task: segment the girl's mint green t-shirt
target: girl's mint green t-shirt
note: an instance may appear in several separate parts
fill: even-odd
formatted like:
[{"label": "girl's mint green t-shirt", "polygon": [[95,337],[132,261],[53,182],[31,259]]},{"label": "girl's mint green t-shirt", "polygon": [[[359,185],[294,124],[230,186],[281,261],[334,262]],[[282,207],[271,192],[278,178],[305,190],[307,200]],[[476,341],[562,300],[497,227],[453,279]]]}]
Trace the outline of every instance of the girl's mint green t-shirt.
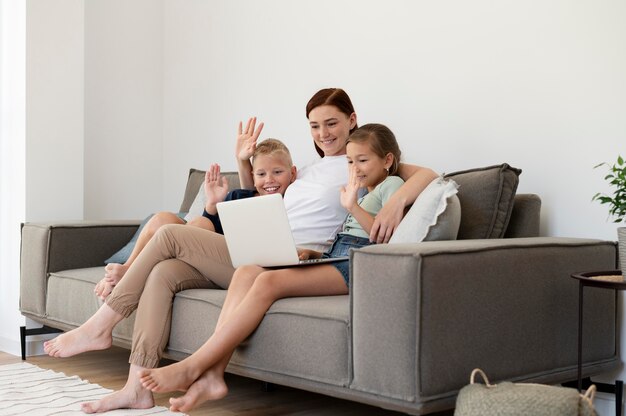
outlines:
[{"label": "girl's mint green t-shirt", "polygon": [[[389,176],[384,181],[379,184],[370,192],[358,200],[358,204],[365,210],[373,216],[377,214],[393,193],[397,191],[405,182],[398,176]],[[352,215],[348,215],[343,227],[342,234],[347,234],[359,237],[369,238],[369,234],[364,231],[362,227]]]}]

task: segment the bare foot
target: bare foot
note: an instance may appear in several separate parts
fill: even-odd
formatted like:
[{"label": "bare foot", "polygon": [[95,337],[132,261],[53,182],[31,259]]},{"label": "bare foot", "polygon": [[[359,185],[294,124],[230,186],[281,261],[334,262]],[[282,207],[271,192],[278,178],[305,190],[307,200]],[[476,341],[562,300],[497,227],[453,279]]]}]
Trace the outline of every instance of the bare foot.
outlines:
[{"label": "bare foot", "polygon": [[192,384],[183,396],[175,398],[170,398],[170,410],[174,412],[187,412],[193,409],[203,402],[211,400],[217,400],[226,396],[228,392],[228,388],[224,380],[222,372],[218,372],[211,369],[206,372]]},{"label": "bare foot", "polygon": [[70,357],[88,351],[102,350],[109,348],[112,344],[111,335],[94,336],[88,333],[82,326],[61,335],[51,340],[44,342],[44,351],[50,356],[60,358]]},{"label": "bare foot", "polygon": [[186,391],[189,387],[201,374],[199,369],[187,364],[183,361],[164,367],[153,369],[147,369],[139,372],[140,381],[144,388],[159,393],[177,391]]},{"label": "bare foot", "polygon": [[81,410],[85,413],[101,413],[117,409],[146,409],[154,407],[154,400],[151,392],[147,390],[143,390],[145,394],[137,394],[137,392],[131,391],[127,391],[126,388],[115,392],[97,401],[85,403],[81,404]]},{"label": "bare foot", "polygon": [[114,263],[109,263],[105,268],[105,279],[114,286],[120,281],[127,271],[130,266],[129,265]]},{"label": "bare foot", "polygon": [[107,278],[104,278],[99,281],[94,290],[94,292],[98,297],[104,301],[108,295],[112,292],[114,286],[105,279]]},{"label": "bare foot", "polygon": [[70,357],[86,351],[108,349],[112,343],[112,331],[115,326],[123,317],[112,309],[107,305],[103,304],[94,315],[81,326],[44,343],[44,351],[49,355],[53,357]]},{"label": "bare foot", "polygon": [[142,368],[131,364],[131,370],[129,373],[129,378],[126,384],[122,390],[114,392],[97,401],[93,402],[83,403],[81,406],[82,411],[89,414],[106,412],[110,410],[121,409],[146,409],[154,407],[154,398],[151,392],[143,388],[136,377],[137,370]]}]

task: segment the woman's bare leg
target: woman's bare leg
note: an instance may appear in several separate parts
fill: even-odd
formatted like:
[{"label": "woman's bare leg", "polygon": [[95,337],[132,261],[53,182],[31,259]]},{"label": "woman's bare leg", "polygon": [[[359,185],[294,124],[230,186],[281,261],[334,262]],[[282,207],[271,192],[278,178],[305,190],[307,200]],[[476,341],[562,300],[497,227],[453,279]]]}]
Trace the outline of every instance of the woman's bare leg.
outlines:
[{"label": "woman's bare leg", "polygon": [[340,273],[333,266],[322,265],[293,269],[271,270],[262,273],[258,276],[240,304],[236,307],[221,327],[217,329],[202,347],[186,359],[170,366],[152,370],[141,371],[141,381],[144,387],[156,392],[185,390],[207,370],[219,364],[226,357],[257,328],[267,311],[274,301],[285,297],[302,296],[314,296],[346,294],[348,290]]},{"label": "woman's bare leg", "polygon": [[85,323],[78,327],[51,340],[44,342],[44,351],[49,355],[53,357],[69,357],[86,351],[107,349],[111,346],[112,340],[112,333],[114,326],[123,319],[123,315],[116,312],[106,304],[103,304],[94,315],[88,319]]},{"label": "woman's bare leg", "polygon": [[85,413],[101,413],[116,409],[146,409],[154,407],[154,398],[152,392],[144,388],[139,381],[138,373],[145,368],[131,364],[127,381],[122,390],[116,391],[99,400],[81,404],[81,410]]}]

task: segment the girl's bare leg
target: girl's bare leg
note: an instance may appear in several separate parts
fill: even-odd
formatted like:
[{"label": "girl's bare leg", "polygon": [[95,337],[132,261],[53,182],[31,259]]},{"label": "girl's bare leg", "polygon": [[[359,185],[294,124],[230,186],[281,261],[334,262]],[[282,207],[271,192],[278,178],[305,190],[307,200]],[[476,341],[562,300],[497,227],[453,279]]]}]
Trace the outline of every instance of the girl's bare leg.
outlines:
[{"label": "girl's bare leg", "polygon": [[[228,388],[224,380],[224,373],[232,355],[232,351],[218,363],[203,373],[189,388],[183,396],[175,398],[170,398],[170,411],[186,412],[191,409],[195,408],[198,404],[211,400],[217,400],[226,396],[228,392]],[[215,329],[221,328],[232,312],[241,302],[252,286],[257,276],[266,269],[256,266],[244,266],[238,270],[233,278],[230,286]]]},{"label": "girl's bare leg", "polygon": [[112,333],[114,326],[123,319],[122,315],[116,312],[104,303],[93,316],[80,326],[49,341],[44,342],[44,351],[49,355],[53,357],[69,357],[86,351],[107,349],[111,346],[112,340]]},{"label": "girl's bare leg", "polygon": [[97,401],[85,403],[81,404],[81,410],[86,413],[100,413],[118,409],[146,409],[154,407],[154,398],[152,392],[144,388],[139,381],[138,372],[145,368],[131,364],[127,382],[121,390],[114,392]]},{"label": "girl's bare leg", "polygon": [[186,359],[170,366],[151,370],[145,370],[140,373],[142,385],[152,391],[159,392],[185,390],[207,370],[221,362],[225,357],[229,357],[237,346],[247,338],[258,326],[273,302],[284,297],[333,295],[346,294],[348,290],[342,277],[335,267],[327,265],[322,265],[293,269],[272,270],[264,272],[257,277],[252,286],[241,302],[224,322],[199,350]]}]

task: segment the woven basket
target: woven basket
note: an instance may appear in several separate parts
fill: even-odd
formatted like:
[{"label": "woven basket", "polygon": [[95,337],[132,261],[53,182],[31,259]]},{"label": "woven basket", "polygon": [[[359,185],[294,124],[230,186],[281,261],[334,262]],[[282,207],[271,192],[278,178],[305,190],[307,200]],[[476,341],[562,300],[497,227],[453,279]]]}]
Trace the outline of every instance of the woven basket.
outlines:
[{"label": "woven basket", "polygon": [[[591,386],[583,396],[576,389],[536,384],[503,382],[497,385],[490,384],[484,372],[479,369],[474,369],[471,375],[470,384],[462,388],[457,399],[454,416],[515,416],[519,415],[546,416],[560,415],[567,416],[597,416],[592,402],[595,391],[595,386]],[[475,377],[478,373],[483,379],[485,384],[475,383]]]}]

